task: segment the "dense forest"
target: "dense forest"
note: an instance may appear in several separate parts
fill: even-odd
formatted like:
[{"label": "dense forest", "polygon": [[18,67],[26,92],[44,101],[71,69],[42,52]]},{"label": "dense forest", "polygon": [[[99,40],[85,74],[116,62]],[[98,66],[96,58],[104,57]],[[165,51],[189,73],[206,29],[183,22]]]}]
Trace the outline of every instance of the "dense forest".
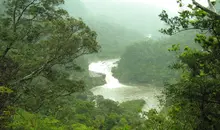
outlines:
[{"label": "dense forest", "polygon": [[[126,84],[126,83],[135,84],[154,84],[158,86],[163,86],[165,82],[170,81],[168,82],[173,82],[180,78],[180,73],[176,70],[170,69],[170,66],[175,63],[177,59],[176,54],[168,51],[171,47],[174,44],[179,43],[177,44],[183,48],[186,46],[196,49],[201,49],[201,47],[195,44],[191,44],[194,42],[193,37],[196,36],[196,31],[187,31],[171,36],[171,37],[154,40],[150,39],[143,41],[137,42],[132,45],[128,46],[122,56],[119,62],[118,67],[113,70],[115,76],[122,82]],[[182,49],[181,52],[183,51]]]},{"label": "dense forest", "polygon": [[[214,6],[219,4],[209,0],[210,7],[205,6],[195,0],[188,4],[184,4],[185,0],[177,0],[178,7],[182,10],[177,12],[177,16],[170,15],[165,9],[157,16],[165,25],[159,31],[163,37],[150,38],[146,38],[143,28],[135,30],[133,26],[129,28],[114,22],[104,16],[100,16],[92,15],[83,3],[79,0],[1,0],[0,11],[0,107],[0,130],[220,130],[220,124],[220,20],[220,15]],[[114,58],[119,58],[118,65],[113,68],[113,74],[122,83],[127,85],[136,86],[140,85],[146,87],[150,84],[162,90],[162,95],[158,97],[160,104],[160,109],[151,109],[147,112],[142,109],[147,102],[143,99],[131,100],[123,102],[115,101],[104,98],[104,95],[96,95],[91,92],[91,88],[105,84],[105,79],[108,75],[91,76],[88,67],[90,63]],[[161,26],[156,21],[152,27]],[[131,20],[124,24],[132,23]]]},{"label": "dense forest", "polygon": [[126,46],[130,45],[135,41],[144,39],[144,35],[141,33],[137,31],[132,28],[129,28],[119,24],[113,21],[111,17],[110,18],[106,16],[101,15],[97,15],[90,13],[83,3],[79,0],[73,0],[75,1],[70,0],[66,0],[66,3],[64,7],[69,13],[72,16],[78,18],[82,18],[85,23],[92,29],[97,33],[97,40],[101,46],[102,49],[101,49],[99,53],[93,54],[94,59],[94,55],[100,59],[116,58],[120,56],[124,51],[126,47]]}]

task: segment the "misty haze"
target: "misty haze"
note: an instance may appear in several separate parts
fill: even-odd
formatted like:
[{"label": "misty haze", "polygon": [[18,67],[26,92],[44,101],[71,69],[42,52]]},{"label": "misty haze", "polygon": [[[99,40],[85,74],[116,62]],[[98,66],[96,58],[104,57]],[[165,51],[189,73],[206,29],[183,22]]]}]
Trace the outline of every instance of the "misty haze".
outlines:
[{"label": "misty haze", "polygon": [[0,130],[220,130],[220,125],[220,25],[220,1],[216,0],[0,0],[0,126]]}]

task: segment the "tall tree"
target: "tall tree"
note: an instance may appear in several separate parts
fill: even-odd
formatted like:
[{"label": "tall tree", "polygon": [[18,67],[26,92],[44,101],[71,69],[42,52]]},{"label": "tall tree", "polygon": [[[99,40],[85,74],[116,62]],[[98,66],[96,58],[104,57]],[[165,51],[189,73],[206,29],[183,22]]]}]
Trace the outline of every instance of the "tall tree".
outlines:
[{"label": "tall tree", "polygon": [[[199,44],[202,48],[202,50],[198,50],[185,47],[184,51],[178,55],[179,62],[173,65],[173,69],[179,69],[183,70],[182,77],[180,81],[176,84],[172,84],[167,86],[166,91],[165,90],[168,104],[172,104],[172,110],[171,117],[176,120],[176,124],[180,127],[177,129],[184,129],[207,130],[215,130],[220,129],[220,117],[219,113],[220,107],[220,91],[219,87],[220,83],[219,77],[220,67],[220,29],[219,31],[220,23],[219,14],[212,10],[203,6],[195,0],[192,0],[192,4],[188,4],[188,9],[181,11],[177,17],[169,18],[165,10],[160,15],[162,21],[169,25],[169,27],[161,30],[161,32],[169,35],[173,35],[181,31],[192,30],[198,30],[199,32],[195,38],[195,43]],[[175,44],[171,50],[178,51],[179,47]],[[179,6],[182,7],[183,5],[182,1],[178,0]]]},{"label": "tall tree", "polygon": [[[64,3],[64,0],[8,0],[4,2],[4,12],[0,19],[0,45],[1,43],[0,52],[0,86],[13,90],[13,102],[9,102],[8,98],[4,98],[5,94],[0,93],[1,99],[5,99],[1,102],[0,109],[0,114],[2,115],[4,110],[10,103],[14,103],[24,94],[24,90],[30,90],[27,85],[31,80],[40,75],[46,77],[50,74],[51,67],[57,64],[65,64],[73,61],[80,56],[91,53],[98,52],[99,48],[100,48],[96,41],[96,33],[87,26],[84,23],[81,19],[75,19],[69,16],[67,12],[59,6]],[[65,91],[73,91],[68,89]]]}]

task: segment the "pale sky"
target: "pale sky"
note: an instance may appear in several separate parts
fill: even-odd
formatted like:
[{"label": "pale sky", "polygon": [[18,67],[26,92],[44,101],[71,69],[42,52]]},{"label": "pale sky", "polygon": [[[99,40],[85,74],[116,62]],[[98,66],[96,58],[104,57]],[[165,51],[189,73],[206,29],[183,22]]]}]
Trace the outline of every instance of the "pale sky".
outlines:
[{"label": "pale sky", "polygon": [[[177,3],[176,0],[81,0],[85,5],[85,7],[89,9],[90,13],[92,13],[96,15],[101,15],[109,17],[108,21],[116,23],[124,26],[128,28],[134,29],[138,31],[147,35],[149,34],[153,34],[153,37],[160,34],[158,30],[164,26],[164,24],[160,19],[158,15],[163,11],[161,10],[166,10],[170,17],[174,16],[179,14],[178,13],[181,9],[179,8]],[[203,5],[207,7],[207,0],[198,0],[196,1]],[[192,1],[193,0],[181,0],[184,2],[184,6],[187,7],[188,3]],[[105,19],[105,17],[100,17],[101,20]]]},{"label": "pale sky", "polygon": [[[160,8],[174,12],[179,9],[178,8],[176,1],[177,0],[80,0],[86,3],[104,3],[108,2],[109,4],[109,2],[114,3],[132,3],[146,5],[153,5],[151,6],[156,7]],[[196,0],[196,1],[205,6],[209,5],[207,4],[207,0]],[[187,3],[191,2],[191,0],[182,0],[185,4],[186,6],[187,4]]]}]

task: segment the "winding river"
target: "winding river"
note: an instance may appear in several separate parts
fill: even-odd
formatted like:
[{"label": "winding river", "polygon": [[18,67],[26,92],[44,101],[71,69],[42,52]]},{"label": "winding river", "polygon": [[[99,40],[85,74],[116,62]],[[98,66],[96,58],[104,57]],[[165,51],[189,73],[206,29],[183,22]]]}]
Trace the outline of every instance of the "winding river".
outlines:
[{"label": "winding river", "polygon": [[106,83],[105,85],[95,87],[91,89],[91,93],[92,91],[94,95],[102,95],[104,98],[109,99],[116,101],[121,102],[132,100],[141,99],[145,100],[146,104],[144,106],[142,110],[144,111],[148,111],[150,109],[154,108],[158,110],[159,110],[159,102],[157,96],[159,96],[161,94],[161,90],[160,89],[156,87],[151,85],[145,86],[129,86],[121,84],[116,78],[112,76],[112,72],[111,71],[113,67],[117,67],[117,61],[119,61],[119,59],[112,59],[110,60],[100,61],[96,62],[92,62],[89,66],[89,71],[94,74],[91,76],[95,76],[94,73],[95,73],[97,77],[97,74],[100,74],[105,75],[105,79]]}]

